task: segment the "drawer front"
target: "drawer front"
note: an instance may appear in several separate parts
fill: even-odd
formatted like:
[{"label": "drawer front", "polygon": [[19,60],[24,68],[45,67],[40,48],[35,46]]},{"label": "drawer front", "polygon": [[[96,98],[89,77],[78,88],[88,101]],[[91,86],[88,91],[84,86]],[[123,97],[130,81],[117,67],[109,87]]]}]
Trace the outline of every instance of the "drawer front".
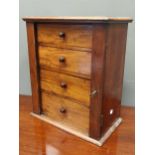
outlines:
[{"label": "drawer front", "polygon": [[91,65],[91,53],[87,52],[74,51],[70,50],[61,49],[48,47],[44,47],[40,46],[38,52],[39,50],[39,63],[41,67],[42,68],[47,69],[51,69],[68,73],[79,76],[84,77],[90,79]]},{"label": "drawer front", "polygon": [[50,46],[63,47],[78,47],[91,49],[92,47],[92,26],[90,25],[71,25],[47,24],[38,24],[37,29],[38,35],[38,42],[40,43],[49,44]]},{"label": "drawer front", "polygon": [[51,95],[44,93],[42,93],[42,108],[44,115],[48,116],[51,119],[60,123],[62,124],[60,125],[64,125],[71,128],[79,131],[83,133],[88,134],[89,122],[89,109],[86,107],[75,102],[71,101],[67,99],[62,98],[55,95]]},{"label": "drawer front", "polygon": [[80,102],[84,105],[89,106],[90,102],[90,80],[82,79],[75,77],[70,76],[63,74],[60,73],[43,70],[40,71],[41,85],[41,89],[50,93],[54,93],[67,98],[71,98],[76,100]]}]

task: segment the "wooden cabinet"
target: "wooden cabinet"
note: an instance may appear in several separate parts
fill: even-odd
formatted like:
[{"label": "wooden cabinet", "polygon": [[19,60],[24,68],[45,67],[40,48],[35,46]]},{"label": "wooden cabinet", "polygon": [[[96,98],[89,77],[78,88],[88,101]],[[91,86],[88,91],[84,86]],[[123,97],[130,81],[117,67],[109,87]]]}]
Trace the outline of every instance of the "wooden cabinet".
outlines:
[{"label": "wooden cabinet", "polygon": [[122,93],[123,77],[127,31],[128,23],[133,20],[129,18],[118,18],[96,17],[28,17],[23,18],[26,22],[27,27],[28,41],[29,57],[31,78],[33,105],[33,115],[64,130],[100,146],[105,141],[120,123],[122,119],[120,117],[120,110]]}]

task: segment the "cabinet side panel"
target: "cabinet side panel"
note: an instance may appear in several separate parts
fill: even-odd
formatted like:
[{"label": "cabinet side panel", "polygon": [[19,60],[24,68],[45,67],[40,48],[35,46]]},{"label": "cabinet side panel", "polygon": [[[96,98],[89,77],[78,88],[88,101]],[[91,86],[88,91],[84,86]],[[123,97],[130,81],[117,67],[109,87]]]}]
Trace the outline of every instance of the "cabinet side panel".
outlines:
[{"label": "cabinet side panel", "polygon": [[[102,96],[103,82],[103,76],[104,62],[105,50],[106,32],[106,25],[102,24],[100,25],[94,25],[93,36],[93,40],[92,59],[92,63],[91,82],[91,94],[90,113],[90,128],[89,133],[90,137],[94,138],[95,139],[100,139],[101,135],[101,130],[102,132],[101,125],[101,120],[102,104],[102,100],[103,94]],[[95,91],[97,92],[95,94],[94,90]],[[93,94],[94,93],[94,96]]]},{"label": "cabinet side panel", "polygon": [[103,96],[103,104],[102,108],[103,118],[103,127],[102,129],[103,133],[105,132],[120,115],[120,110],[122,93],[123,79],[124,70],[125,54],[126,47],[127,29],[128,24],[109,24],[107,34],[106,48],[104,72]]},{"label": "cabinet side panel", "polygon": [[35,31],[35,27],[34,23],[26,23],[27,27],[27,33],[28,43],[29,57],[30,71],[31,81],[32,95],[33,111],[34,112],[38,114],[42,113],[41,112],[40,100],[39,85],[38,67],[37,58],[37,52],[36,48],[37,48],[36,44]]}]

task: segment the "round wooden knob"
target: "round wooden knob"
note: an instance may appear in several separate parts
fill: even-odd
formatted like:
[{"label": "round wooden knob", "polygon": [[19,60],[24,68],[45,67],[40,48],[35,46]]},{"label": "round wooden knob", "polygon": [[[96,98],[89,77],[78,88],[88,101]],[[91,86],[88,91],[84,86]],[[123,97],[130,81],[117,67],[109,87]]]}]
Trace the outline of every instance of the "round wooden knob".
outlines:
[{"label": "round wooden knob", "polygon": [[59,58],[59,62],[64,63],[65,61],[65,57],[64,56],[60,56]]},{"label": "round wooden knob", "polygon": [[67,88],[67,83],[65,82],[61,82],[60,85],[62,88]]},{"label": "round wooden knob", "polygon": [[64,38],[65,38],[65,32],[59,32],[59,37]]},{"label": "round wooden knob", "polygon": [[68,111],[63,107],[61,107],[60,110],[60,112],[64,114],[65,113]]}]

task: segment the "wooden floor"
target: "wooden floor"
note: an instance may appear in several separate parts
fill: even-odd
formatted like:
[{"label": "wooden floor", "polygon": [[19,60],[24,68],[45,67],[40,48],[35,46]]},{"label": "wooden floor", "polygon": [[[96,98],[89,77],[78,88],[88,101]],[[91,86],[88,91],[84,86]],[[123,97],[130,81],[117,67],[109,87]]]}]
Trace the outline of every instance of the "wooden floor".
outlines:
[{"label": "wooden floor", "polygon": [[20,155],[134,155],[134,141],[135,143],[134,134],[134,108],[122,107],[121,111],[121,115],[124,121],[112,135],[105,143],[102,147],[99,147],[67,133],[51,125],[37,119],[30,115],[30,113],[32,110],[31,101],[31,97],[27,96],[20,96],[20,145]]}]

